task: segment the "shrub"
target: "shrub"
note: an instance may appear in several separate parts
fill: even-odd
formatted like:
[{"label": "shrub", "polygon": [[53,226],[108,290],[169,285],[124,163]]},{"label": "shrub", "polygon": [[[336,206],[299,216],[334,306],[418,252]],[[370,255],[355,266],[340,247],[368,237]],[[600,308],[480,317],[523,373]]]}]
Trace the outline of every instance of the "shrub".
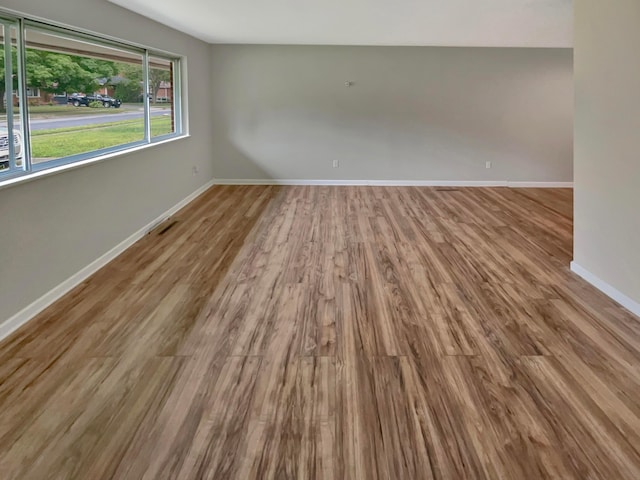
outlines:
[{"label": "shrub", "polygon": [[91,101],[88,106],[91,108],[103,108],[103,103],[99,101]]},{"label": "shrub", "polygon": [[139,82],[126,81],[116,85],[113,97],[121,99],[125,103],[142,103],[141,92],[141,88]]}]

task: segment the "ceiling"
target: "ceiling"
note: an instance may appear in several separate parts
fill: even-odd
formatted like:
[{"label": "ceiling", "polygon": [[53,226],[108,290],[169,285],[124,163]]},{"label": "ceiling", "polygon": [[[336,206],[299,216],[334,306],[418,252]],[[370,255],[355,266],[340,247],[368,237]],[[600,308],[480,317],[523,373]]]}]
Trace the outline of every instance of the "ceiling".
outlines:
[{"label": "ceiling", "polygon": [[179,0],[108,0],[114,3],[211,43],[359,45],[434,45],[457,46],[533,47],[572,47],[573,15],[572,0]]}]

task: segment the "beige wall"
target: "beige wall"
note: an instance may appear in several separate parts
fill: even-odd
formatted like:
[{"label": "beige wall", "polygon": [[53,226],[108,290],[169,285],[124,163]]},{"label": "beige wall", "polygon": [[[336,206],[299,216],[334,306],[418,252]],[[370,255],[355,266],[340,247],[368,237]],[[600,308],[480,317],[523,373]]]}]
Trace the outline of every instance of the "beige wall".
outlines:
[{"label": "beige wall", "polygon": [[[59,0],[52,2],[37,0],[3,0],[3,7],[66,23],[100,33],[185,55],[188,59],[188,77],[190,138],[102,162],[0,190],[0,324],[112,248],[207,182],[213,177],[210,131],[211,117],[210,106],[202,100],[210,98],[210,47],[204,43],[120,8],[103,0]],[[192,176],[192,165],[199,166],[200,175]]]},{"label": "beige wall", "polygon": [[[300,179],[506,181],[572,182],[573,88],[572,51],[564,49],[407,47],[243,46],[212,46],[212,86],[215,177],[249,179]],[[340,161],[340,168],[332,168],[333,159]],[[485,161],[492,161],[493,169],[485,169]],[[345,81],[355,82],[351,88],[345,87]]]},{"label": "beige wall", "polygon": [[640,2],[636,0],[618,0],[611,2],[596,0],[575,0],[575,238],[574,259],[577,264],[636,302],[640,304],[640,58],[638,51],[640,44]]}]

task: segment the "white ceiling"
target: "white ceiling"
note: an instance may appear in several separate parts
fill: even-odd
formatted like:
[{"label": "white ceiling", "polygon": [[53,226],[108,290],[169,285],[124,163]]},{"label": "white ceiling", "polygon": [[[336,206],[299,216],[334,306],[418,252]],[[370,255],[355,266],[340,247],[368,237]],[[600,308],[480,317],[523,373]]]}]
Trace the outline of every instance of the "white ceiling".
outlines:
[{"label": "white ceiling", "polygon": [[573,34],[572,0],[178,0],[108,0],[114,3],[211,43],[301,44],[346,45],[417,45],[543,47],[571,47]]}]

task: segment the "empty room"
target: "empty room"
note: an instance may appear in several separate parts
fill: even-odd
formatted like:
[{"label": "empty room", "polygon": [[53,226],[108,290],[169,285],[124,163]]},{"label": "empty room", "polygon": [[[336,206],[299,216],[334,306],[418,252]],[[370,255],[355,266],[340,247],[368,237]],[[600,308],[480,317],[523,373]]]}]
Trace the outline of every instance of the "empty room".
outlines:
[{"label": "empty room", "polygon": [[0,0],[0,368],[0,480],[322,479],[327,480],[516,479],[640,479],[640,58],[640,3],[636,0],[374,0],[366,1],[220,0]]}]

